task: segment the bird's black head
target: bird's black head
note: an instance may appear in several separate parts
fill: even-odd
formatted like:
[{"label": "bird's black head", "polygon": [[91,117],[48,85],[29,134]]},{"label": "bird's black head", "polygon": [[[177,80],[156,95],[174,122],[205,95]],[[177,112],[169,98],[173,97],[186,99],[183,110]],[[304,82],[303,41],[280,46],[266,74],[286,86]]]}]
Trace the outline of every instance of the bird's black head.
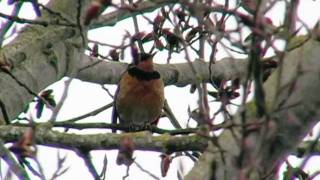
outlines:
[{"label": "bird's black head", "polygon": [[137,57],[133,59],[133,63],[136,65],[137,65],[141,62],[146,62],[144,61],[152,60],[155,54],[156,53],[151,54],[147,53],[140,53],[136,55],[138,56]]},{"label": "bird's black head", "polygon": [[159,72],[155,71],[153,67],[153,63],[152,60],[155,54],[156,53],[151,54],[145,53],[139,53],[139,56],[138,61],[135,61],[135,66],[130,67],[128,70],[129,75],[130,75],[137,78],[139,80],[144,80],[146,81],[158,79],[160,78],[160,76]]},{"label": "bird's black head", "polygon": [[139,56],[139,62],[147,61],[148,60],[152,60],[153,56],[154,58],[155,53],[151,54],[147,53],[140,53]]}]

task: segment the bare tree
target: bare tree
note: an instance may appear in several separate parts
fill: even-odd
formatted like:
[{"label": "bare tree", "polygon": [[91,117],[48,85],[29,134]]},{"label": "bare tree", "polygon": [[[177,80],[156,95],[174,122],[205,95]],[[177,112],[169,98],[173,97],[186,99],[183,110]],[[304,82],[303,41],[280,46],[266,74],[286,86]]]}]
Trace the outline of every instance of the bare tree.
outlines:
[{"label": "bare tree", "polygon": [[[164,177],[173,158],[183,155],[197,161],[194,167],[183,179],[277,179],[279,167],[290,154],[305,158],[301,168],[289,166],[284,178],[290,179],[294,177],[309,179],[316,177],[320,173],[308,174],[303,171],[303,166],[314,154],[319,153],[318,134],[314,141],[303,141],[304,137],[310,132],[319,119],[320,93],[319,29],[318,24],[313,28],[307,27],[297,14],[300,0],[282,1],[271,0],[213,1],[173,1],[161,0],[117,2],[109,0],[51,0],[47,5],[39,4],[36,0],[28,1],[8,1],[14,8],[11,15],[0,13],[5,22],[1,25],[0,42],[10,35],[12,27],[17,23],[27,23],[14,40],[0,49],[0,125],[0,154],[12,171],[21,179],[30,179],[27,169],[41,179],[46,179],[40,164],[35,157],[38,145],[42,145],[73,150],[81,157],[95,179],[103,179],[107,163],[105,158],[103,173],[99,174],[91,160],[90,150],[112,150],[122,148],[130,155],[135,150],[145,150],[163,153],[161,165]],[[140,133],[134,132],[114,134],[110,133],[100,133],[88,135],[69,133],[68,129],[88,129],[92,128],[127,131],[131,129],[121,124],[111,124],[109,119],[104,122],[78,123],[81,119],[93,116],[113,106],[112,102],[103,107],[69,120],[58,120],[57,116],[68,94],[68,87],[73,79],[100,84],[117,84],[128,65],[120,60],[134,58],[134,51],[141,52],[167,52],[167,58],[156,66],[165,84],[180,87],[191,85],[190,92],[198,95],[198,108],[188,110],[190,119],[195,126],[182,127],[168,105],[163,107],[163,117],[169,118],[176,129],[169,130],[151,126],[143,129],[154,133]],[[133,19],[134,25],[134,34],[127,33],[123,38],[121,45],[108,44],[108,42],[93,41],[87,38],[88,31],[102,27],[115,27],[121,20]],[[56,102],[52,90],[42,90],[49,85],[64,77],[68,77],[61,100]],[[283,22],[278,25],[265,15],[279,3],[284,4]],[[38,17],[34,21],[17,15],[23,3],[31,3]],[[36,123],[35,118],[39,118],[46,107],[53,112],[47,123]],[[68,170],[63,165],[65,158],[59,156],[58,167],[52,178],[55,179]],[[236,114],[230,113],[228,109],[236,98],[242,99]],[[27,106],[32,100],[35,105],[35,117],[24,112],[29,110]],[[184,63],[174,63],[173,54],[184,54]],[[152,30],[144,32],[139,24],[142,20],[148,22]],[[217,52],[223,49],[230,56],[217,60]],[[111,52],[105,53],[99,51],[100,46],[107,46]],[[217,123],[217,114],[223,115],[223,123]],[[285,43],[284,48],[279,48],[276,44],[277,40]],[[308,33],[302,36],[296,36],[302,29]],[[29,157],[36,163],[36,167],[27,162]],[[212,101],[220,102],[219,108],[212,105]],[[248,96],[251,92],[255,94],[253,99],[249,101]],[[272,51],[274,55],[266,58],[267,51]],[[8,149],[4,144],[14,142]],[[56,131],[57,126],[66,131]],[[223,130],[218,136],[216,130]],[[131,56],[124,52],[130,50]],[[230,22],[236,25],[229,27]],[[89,56],[85,50],[91,51]]]}]

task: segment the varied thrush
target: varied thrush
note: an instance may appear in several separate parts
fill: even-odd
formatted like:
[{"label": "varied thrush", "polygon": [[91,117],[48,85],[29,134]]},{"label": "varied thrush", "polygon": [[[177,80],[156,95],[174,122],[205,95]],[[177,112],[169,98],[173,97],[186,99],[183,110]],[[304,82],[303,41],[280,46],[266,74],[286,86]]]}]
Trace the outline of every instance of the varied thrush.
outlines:
[{"label": "varied thrush", "polygon": [[[115,124],[117,123],[117,117],[119,117],[120,124],[126,125],[129,127],[129,131],[136,131],[149,125],[157,124],[159,118],[165,101],[164,96],[164,84],[160,76],[159,72],[154,69],[153,62],[153,58],[154,54],[140,53],[138,56],[138,60],[134,60],[134,63],[129,66],[126,72],[122,76],[115,94],[114,106],[113,110],[112,119],[112,123]],[[114,133],[116,130],[113,130]]]}]

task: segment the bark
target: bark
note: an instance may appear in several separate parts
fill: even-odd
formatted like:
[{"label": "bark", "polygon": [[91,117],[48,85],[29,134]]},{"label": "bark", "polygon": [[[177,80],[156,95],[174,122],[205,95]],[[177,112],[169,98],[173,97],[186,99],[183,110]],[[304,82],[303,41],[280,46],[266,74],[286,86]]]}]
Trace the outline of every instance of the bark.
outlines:
[{"label": "bark", "polygon": [[[41,125],[37,125],[34,137],[36,144],[73,150],[87,151],[96,150],[113,150],[118,149],[124,136],[126,136],[132,139],[135,146],[135,150],[145,150],[166,153],[173,153],[171,152],[190,150],[199,151],[205,149],[207,146],[207,142],[206,138],[200,136],[194,135],[188,135],[179,137],[166,134],[158,136],[152,136],[151,132],[145,131],[134,133],[112,134],[114,133],[86,134],[82,134],[68,133],[60,132],[56,130],[51,130],[47,123]],[[26,132],[28,127],[6,126],[0,126],[0,139],[6,142],[14,142],[19,140],[22,135]],[[1,156],[1,149],[0,154]]]},{"label": "bark", "polygon": [[[211,75],[209,69],[209,63],[202,60],[194,60],[191,64],[187,63],[165,64],[156,64],[155,67],[160,73],[162,78],[166,85],[174,85],[180,87],[192,84],[199,80],[203,82],[210,82],[210,78],[214,80],[222,79],[231,80],[235,79],[239,77],[245,77],[247,70],[247,59],[240,59],[224,58],[212,65],[211,70]],[[93,57],[89,57],[85,55],[81,60],[80,71],[77,77],[78,79],[89,82],[103,84],[117,84],[120,78],[120,75],[127,69],[127,64],[123,63],[115,62],[102,61]],[[198,78],[196,79],[194,74],[192,73],[191,66],[193,66],[196,70]]]}]

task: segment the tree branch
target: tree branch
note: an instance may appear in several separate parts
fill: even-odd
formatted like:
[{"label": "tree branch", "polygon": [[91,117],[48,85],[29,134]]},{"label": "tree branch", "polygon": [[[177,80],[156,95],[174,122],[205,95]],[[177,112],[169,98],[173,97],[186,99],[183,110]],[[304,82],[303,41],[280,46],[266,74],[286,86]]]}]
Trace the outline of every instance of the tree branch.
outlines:
[{"label": "tree branch", "polygon": [[[91,150],[111,150],[118,149],[120,145],[121,139],[125,136],[130,136],[135,144],[136,150],[145,150],[168,153],[176,152],[181,151],[200,151],[206,148],[207,144],[207,138],[195,135],[188,135],[177,137],[166,134],[158,136],[152,136],[151,132],[142,131],[144,132],[131,133],[115,134],[111,133],[91,134],[82,134],[64,133],[56,131],[50,130],[45,126],[37,126],[35,135],[34,139],[36,144],[48,146],[57,147],[74,150],[75,149],[90,151]],[[5,143],[17,141],[23,134],[26,131],[27,127],[8,126],[0,126],[0,137]]]},{"label": "tree branch", "polygon": [[[79,79],[83,81],[92,82],[100,84],[117,84],[120,79],[121,75],[127,68],[128,64],[124,63],[106,61],[102,61],[96,58],[91,57],[84,55],[81,62],[80,68],[80,72],[77,77]],[[195,83],[196,81],[193,73],[190,73],[191,71],[190,65],[187,63],[179,63],[175,64],[156,64],[155,67],[160,73],[166,85],[175,85],[180,87]],[[211,75],[213,80],[219,80],[223,79],[228,80],[232,80],[240,77],[245,77],[247,70],[247,59],[240,59],[224,58],[212,65],[211,66]],[[210,82],[209,62],[194,60],[192,64],[202,82]]]}]

